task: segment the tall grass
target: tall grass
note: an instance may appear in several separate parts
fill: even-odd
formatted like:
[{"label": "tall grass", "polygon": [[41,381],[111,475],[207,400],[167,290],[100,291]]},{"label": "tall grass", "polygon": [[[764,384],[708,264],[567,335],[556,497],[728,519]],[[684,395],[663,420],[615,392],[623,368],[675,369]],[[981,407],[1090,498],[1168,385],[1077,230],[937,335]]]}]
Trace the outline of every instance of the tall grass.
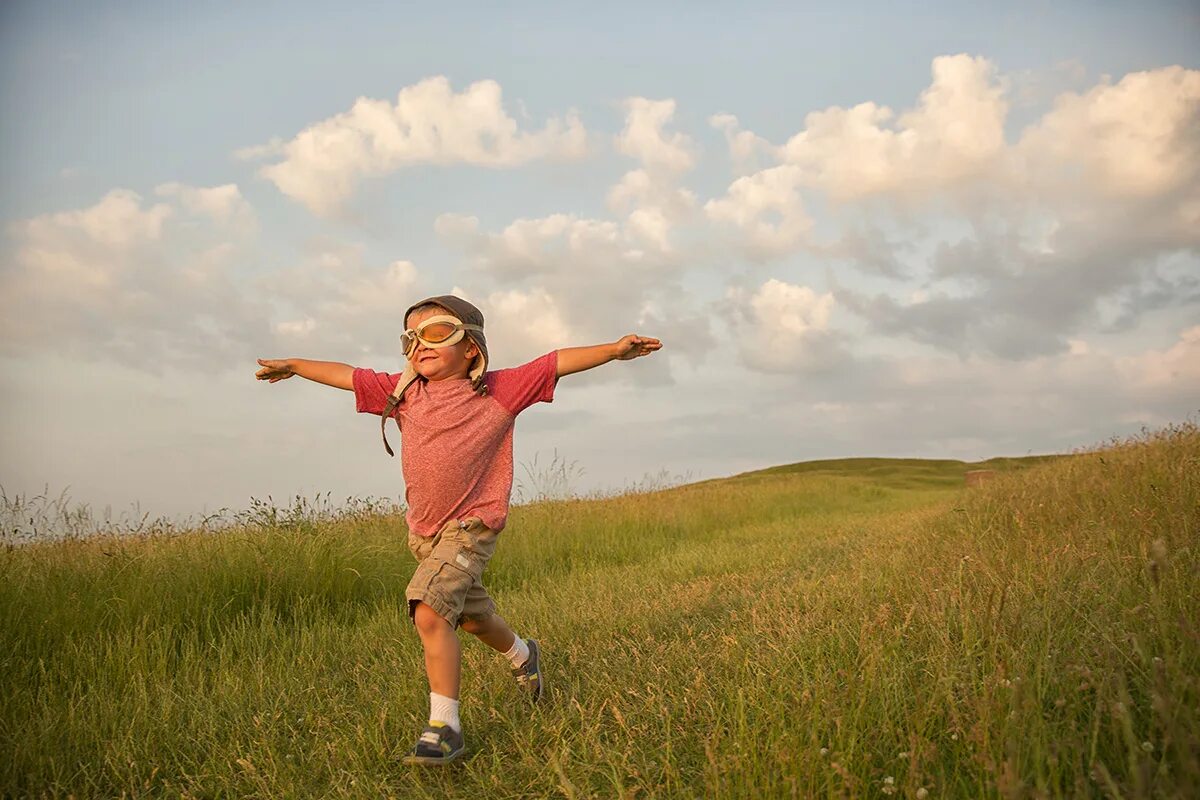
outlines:
[{"label": "tall grass", "polygon": [[524,706],[501,659],[473,640],[464,646],[463,716],[470,757],[443,770],[408,768],[397,761],[423,725],[428,702],[419,645],[404,612],[403,587],[412,569],[400,516],[377,515],[304,525],[242,526],[218,533],[139,538],[108,537],[7,549],[0,560],[0,744],[0,794],[21,796],[670,797],[1188,797],[1200,783],[1200,596],[1196,591],[1200,510],[1200,431],[1189,423],[1050,462],[1009,464],[982,489],[961,489],[962,464],[859,465],[775,471],[613,498],[553,500],[515,508],[486,578],[503,613],[520,632],[543,642],[549,694],[535,710]]},{"label": "tall grass", "polygon": [[147,537],[218,531],[233,527],[250,528],[274,528],[313,527],[322,523],[382,516],[395,516],[404,513],[404,504],[384,498],[368,497],[347,497],[343,503],[333,503],[331,493],[318,493],[311,499],[298,494],[281,507],[269,494],[266,500],[251,497],[248,508],[236,511],[226,508],[195,518],[174,519],[161,515],[153,517],[136,503],[128,511],[115,515],[110,505],[98,514],[89,504],[72,501],[66,488],[55,497],[47,487],[37,495],[17,493],[11,495],[0,485],[0,547],[40,542],[72,540],[96,537]]}]

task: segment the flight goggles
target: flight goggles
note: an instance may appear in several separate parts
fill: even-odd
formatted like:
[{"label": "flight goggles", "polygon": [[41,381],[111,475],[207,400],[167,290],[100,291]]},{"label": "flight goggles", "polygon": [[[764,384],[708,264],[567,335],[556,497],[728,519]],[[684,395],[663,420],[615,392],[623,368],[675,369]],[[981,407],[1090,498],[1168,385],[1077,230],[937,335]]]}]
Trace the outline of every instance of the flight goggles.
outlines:
[{"label": "flight goggles", "polygon": [[427,319],[415,328],[407,330],[401,334],[400,341],[404,353],[408,355],[415,349],[418,342],[431,349],[449,347],[461,341],[468,331],[484,331],[481,326],[466,324],[457,318],[449,315],[436,315]]}]

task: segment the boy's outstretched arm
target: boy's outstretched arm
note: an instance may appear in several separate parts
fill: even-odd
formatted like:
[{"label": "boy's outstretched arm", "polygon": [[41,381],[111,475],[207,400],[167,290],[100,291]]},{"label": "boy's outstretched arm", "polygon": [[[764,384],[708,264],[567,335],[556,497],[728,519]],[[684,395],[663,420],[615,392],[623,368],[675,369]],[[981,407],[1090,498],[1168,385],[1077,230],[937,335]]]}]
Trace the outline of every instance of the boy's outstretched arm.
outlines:
[{"label": "boy's outstretched arm", "polygon": [[272,383],[289,378],[294,374],[316,382],[342,389],[353,391],[353,384],[352,380],[354,368],[350,364],[291,358],[289,359],[258,359],[257,363],[263,367],[255,375],[258,380],[267,380]]},{"label": "boy's outstretched arm", "polygon": [[583,371],[607,363],[612,360],[627,360],[646,355],[658,350],[663,346],[659,339],[631,334],[625,336],[616,342],[585,347],[565,348],[557,351],[557,377]]}]

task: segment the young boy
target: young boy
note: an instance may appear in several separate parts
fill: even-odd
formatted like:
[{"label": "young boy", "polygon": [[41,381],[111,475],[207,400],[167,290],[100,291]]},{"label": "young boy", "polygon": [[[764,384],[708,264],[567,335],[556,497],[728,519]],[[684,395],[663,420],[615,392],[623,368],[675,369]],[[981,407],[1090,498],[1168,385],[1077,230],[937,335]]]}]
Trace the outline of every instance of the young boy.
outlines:
[{"label": "young boy", "polygon": [[[421,640],[431,693],[429,722],[405,762],[442,765],[464,753],[465,745],[459,714],[460,648],[455,628],[459,626],[508,658],[518,683],[535,703],[546,687],[537,640],[520,638],[498,614],[480,579],[506,521],[513,478],[512,434],[515,416],[535,402],[552,402],[557,378],[615,360],[629,360],[661,349],[660,340],[631,334],[613,343],[556,350],[519,367],[489,372],[483,315],[475,306],[457,297],[448,294],[426,299],[407,309],[402,343],[408,363],[402,374],[386,374],[339,363],[298,359],[260,360],[256,378],[274,383],[294,375],[355,392],[357,411],[381,415],[382,427],[393,416],[402,432],[401,461],[406,488],[408,545],[419,563],[406,589],[409,611]],[[384,447],[393,455],[384,432]]]}]

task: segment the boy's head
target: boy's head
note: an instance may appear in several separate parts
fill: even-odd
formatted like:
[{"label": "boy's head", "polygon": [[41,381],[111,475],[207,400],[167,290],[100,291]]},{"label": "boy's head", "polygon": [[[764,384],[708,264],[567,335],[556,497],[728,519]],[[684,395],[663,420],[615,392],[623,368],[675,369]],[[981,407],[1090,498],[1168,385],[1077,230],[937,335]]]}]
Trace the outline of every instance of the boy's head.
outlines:
[{"label": "boy's head", "polygon": [[417,375],[435,381],[451,378],[470,378],[475,389],[482,385],[482,377],[487,367],[487,348],[483,328],[484,319],[482,313],[468,302],[450,294],[426,299],[410,307],[405,313],[405,334],[402,338],[410,367]]}]

